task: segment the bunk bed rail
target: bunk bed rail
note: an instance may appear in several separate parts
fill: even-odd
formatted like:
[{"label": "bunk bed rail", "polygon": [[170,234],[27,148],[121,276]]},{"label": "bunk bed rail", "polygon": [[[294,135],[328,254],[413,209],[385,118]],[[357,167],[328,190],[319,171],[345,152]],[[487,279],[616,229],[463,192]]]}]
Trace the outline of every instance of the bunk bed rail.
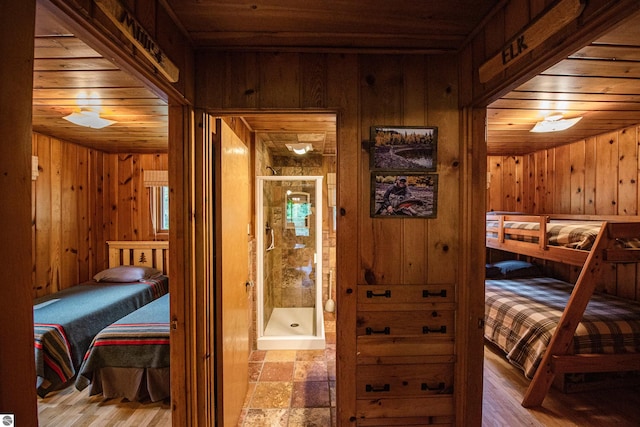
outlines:
[{"label": "bunk bed rail", "polygon": [[[489,212],[486,216],[486,247],[567,264],[581,266],[586,262],[588,251],[584,250],[577,250],[573,247],[561,246],[550,244],[549,222],[554,218],[548,215],[493,214]],[[591,232],[594,240],[599,228],[595,228]],[[562,227],[554,227],[555,233],[562,233]],[[600,223],[595,223],[595,227],[599,227]]]}]

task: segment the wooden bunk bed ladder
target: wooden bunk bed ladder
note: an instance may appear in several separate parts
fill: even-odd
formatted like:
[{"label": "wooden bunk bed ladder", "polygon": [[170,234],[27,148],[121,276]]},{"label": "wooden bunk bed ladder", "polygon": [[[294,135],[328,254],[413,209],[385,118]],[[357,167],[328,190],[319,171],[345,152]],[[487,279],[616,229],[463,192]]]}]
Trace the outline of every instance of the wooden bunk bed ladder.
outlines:
[{"label": "wooden bunk bed ladder", "polygon": [[620,249],[615,247],[616,240],[640,236],[640,223],[614,223],[604,222],[579,276],[571,296],[531,383],[526,391],[522,404],[525,408],[540,406],[549,390],[556,374],[571,372],[595,371],[604,372],[618,370],[640,370],[640,355],[636,354],[596,355],[568,355],[570,346],[577,327],[594,292],[598,280],[601,276],[604,262],[640,262],[640,252],[636,249]]}]

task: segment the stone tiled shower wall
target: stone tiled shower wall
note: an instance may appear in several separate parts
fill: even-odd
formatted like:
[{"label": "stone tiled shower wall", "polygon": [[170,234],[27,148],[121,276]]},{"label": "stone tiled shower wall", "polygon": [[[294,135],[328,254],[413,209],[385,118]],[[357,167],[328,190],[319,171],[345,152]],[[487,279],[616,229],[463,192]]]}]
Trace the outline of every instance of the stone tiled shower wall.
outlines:
[{"label": "stone tiled shower wall", "polygon": [[[323,225],[322,229],[323,247],[322,255],[323,265],[322,284],[323,306],[318,309],[323,309],[325,302],[328,298],[329,271],[335,267],[336,248],[336,234],[333,228],[333,212],[327,205],[327,192],[326,177],[328,172],[335,172],[336,162],[335,157],[325,157],[312,154],[299,158],[272,156],[263,144],[257,141],[256,146],[255,171],[256,175],[269,175],[273,174],[266,167],[271,166],[278,171],[278,175],[298,176],[302,175],[317,176],[325,176],[325,181],[323,185]],[[265,219],[269,218],[269,225],[274,228],[276,239],[275,249],[265,253],[264,322],[268,320],[274,307],[297,306],[313,306],[314,296],[314,290],[303,279],[298,272],[282,272],[283,267],[287,258],[282,252],[283,245],[277,241],[278,236],[282,236],[281,230],[275,228],[284,226],[284,200],[282,195],[276,194],[270,194],[268,198],[277,197],[281,198],[282,202],[270,203],[271,208],[265,211]],[[255,317],[257,310],[257,292],[254,292],[253,311],[254,327],[252,341],[253,348],[255,348],[257,335]],[[308,254],[303,253],[291,255],[295,258],[313,257],[313,250]],[[256,233],[260,232],[265,233],[266,224],[256,224]],[[279,281],[281,286],[270,286],[269,283],[278,283]],[[335,296],[335,282],[332,291]]]}]

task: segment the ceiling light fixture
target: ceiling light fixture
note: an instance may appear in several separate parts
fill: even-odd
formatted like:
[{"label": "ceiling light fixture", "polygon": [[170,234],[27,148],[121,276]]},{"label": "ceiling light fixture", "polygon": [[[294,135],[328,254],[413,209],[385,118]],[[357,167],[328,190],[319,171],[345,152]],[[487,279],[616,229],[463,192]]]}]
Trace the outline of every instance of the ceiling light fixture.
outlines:
[{"label": "ceiling light fixture", "polygon": [[89,108],[82,107],[79,112],[74,112],[68,116],[62,117],[66,120],[77,125],[91,128],[96,129],[100,129],[118,122],[111,120],[105,119],[100,117],[99,112]]},{"label": "ceiling light fixture", "polygon": [[298,155],[302,155],[308,152],[313,150],[313,148],[312,144],[308,143],[298,143],[294,144],[285,144],[288,149]]},{"label": "ceiling light fixture", "polygon": [[563,119],[563,115],[560,113],[554,113],[554,114],[547,116],[544,120],[537,122],[535,126],[529,132],[541,133],[562,131],[568,129],[573,126],[580,121],[583,117],[577,117],[569,119]]}]

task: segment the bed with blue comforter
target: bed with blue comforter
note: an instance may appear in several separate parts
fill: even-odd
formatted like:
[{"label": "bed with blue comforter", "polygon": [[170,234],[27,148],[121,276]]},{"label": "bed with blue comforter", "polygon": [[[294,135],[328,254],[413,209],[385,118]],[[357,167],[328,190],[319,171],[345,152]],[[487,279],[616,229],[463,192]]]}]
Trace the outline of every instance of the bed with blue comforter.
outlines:
[{"label": "bed with blue comforter", "polygon": [[77,373],[90,343],[98,332],[110,324],[167,293],[168,289],[168,278],[163,275],[129,283],[118,283],[90,281],[34,300],[34,337],[36,372],[37,376],[36,383],[38,395],[43,397],[50,392],[66,385]]},{"label": "bed with blue comforter", "polygon": [[90,386],[90,396],[102,393],[105,398],[125,398],[131,401],[158,401],[170,398],[170,384],[169,293],[142,307],[103,329],[94,338],[86,354],[75,383],[77,389],[82,390]]}]

